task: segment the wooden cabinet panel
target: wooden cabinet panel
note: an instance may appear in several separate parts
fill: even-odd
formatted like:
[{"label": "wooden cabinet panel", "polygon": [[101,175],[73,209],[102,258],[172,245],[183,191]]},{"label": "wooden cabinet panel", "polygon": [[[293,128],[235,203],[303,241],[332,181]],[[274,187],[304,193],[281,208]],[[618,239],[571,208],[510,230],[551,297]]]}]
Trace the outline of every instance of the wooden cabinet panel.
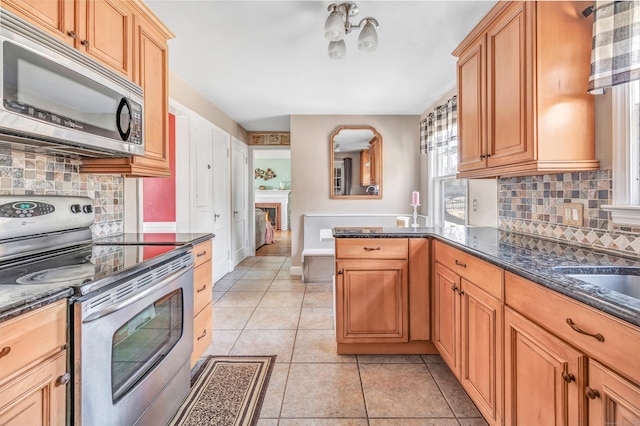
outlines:
[{"label": "wooden cabinet panel", "polygon": [[582,392],[584,383],[586,356],[509,308],[505,308],[505,424],[512,425],[518,424],[575,425],[585,424],[585,407]]},{"label": "wooden cabinet panel", "polygon": [[74,47],[77,38],[72,37],[72,34],[77,33],[77,28],[75,20],[76,0],[2,0],[2,7],[7,9],[19,15],[23,18],[49,33],[58,39]]},{"label": "wooden cabinet panel", "polygon": [[0,424],[10,426],[21,426],[25,425],[34,426],[41,425],[64,426],[66,422],[66,381],[62,379],[66,371],[66,351],[64,350],[10,381],[0,384]]},{"label": "wooden cabinet panel", "polygon": [[0,381],[19,370],[46,356],[59,350],[67,344],[67,311],[66,300],[61,300],[2,323],[0,327],[0,347],[6,354],[0,358]]},{"label": "wooden cabinet panel", "polygon": [[207,241],[200,243],[193,247],[192,251],[194,258],[194,268],[198,268],[198,267],[206,262],[210,261],[212,257],[212,240],[207,240]]},{"label": "wooden cabinet panel", "polygon": [[461,286],[461,346],[460,381],[486,419],[492,424],[502,424],[502,376],[503,336],[502,332],[503,316],[503,303],[485,292],[467,280],[462,279]]},{"label": "wooden cabinet panel", "polygon": [[191,357],[191,367],[193,367],[211,343],[212,339],[212,312],[211,305],[207,305],[200,313],[195,316],[194,323],[193,351]]},{"label": "wooden cabinet panel", "polygon": [[408,262],[388,260],[382,261],[362,260],[352,261],[337,261],[336,266],[337,270],[336,285],[337,339],[338,343],[363,343],[408,342],[408,293],[407,276]]},{"label": "wooden cabinet panel", "polygon": [[408,243],[406,238],[361,238],[348,239],[342,238],[336,240],[336,259],[408,259]]},{"label": "wooden cabinet panel", "polygon": [[192,250],[194,258],[194,345],[191,360],[192,367],[197,362],[211,342],[212,338],[212,264],[211,260],[212,252],[212,241],[208,240],[194,246]]},{"label": "wooden cabinet panel", "polygon": [[455,289],[460,289],[460,277],[436,261],[434,268],[434,280],[433,284],[434,298],[434,330],[433,337],[434,343],[444,361],[451,369],[458,378],[459,376],[460,352],[460,299]]},{"label": "wooden cabinet panel", "polygon": [[194,273],[194,315],[197,315],[206,305],[210,305],[212,301],[212,265],[210,261],[195,268]]},{"label": "wooden cabinet panel", "polygon": [[431,314],[430,305],[430,270],[429,266],[430,252],[429,248],[430,242],[428,239],[420,238],[409,238],[409,319],[410,333],[409,338],[411,341],[430,340],[431,336],[431,322],[430,318]]},{"label": "wooden cabinet panel", "polygon": [[596,361],[589,359],[589,376],[586,394],[589,399],[588,403],[589,425],[640,425],[640,387],[630,382]]}]

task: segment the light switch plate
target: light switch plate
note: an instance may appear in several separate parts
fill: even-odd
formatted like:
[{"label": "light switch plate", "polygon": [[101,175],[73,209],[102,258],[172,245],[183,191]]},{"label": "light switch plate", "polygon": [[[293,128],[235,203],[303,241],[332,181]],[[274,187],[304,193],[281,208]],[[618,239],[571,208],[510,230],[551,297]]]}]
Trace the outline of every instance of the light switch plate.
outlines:
[{"label": "light switch plate", "polygon": [[563,223],[568,225],[572,225],[583,226],[583,204],[579,203],[563,203]]}]

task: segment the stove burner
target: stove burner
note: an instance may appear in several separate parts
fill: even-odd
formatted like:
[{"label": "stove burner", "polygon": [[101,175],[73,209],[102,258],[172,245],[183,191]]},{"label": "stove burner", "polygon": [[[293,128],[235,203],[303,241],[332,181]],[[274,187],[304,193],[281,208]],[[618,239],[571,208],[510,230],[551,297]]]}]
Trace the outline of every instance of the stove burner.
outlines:
[{"label": "stove burner", "polygon": [[95,266],[92,264],[83,264],[79,265],[73,265],[46,269],[36,272],[24,275],[16,279],[16,282],[23,285],[30,284],[42,284],[67,283],[72,286],[80,285],[88,282],[93,281],[95,273]]}]

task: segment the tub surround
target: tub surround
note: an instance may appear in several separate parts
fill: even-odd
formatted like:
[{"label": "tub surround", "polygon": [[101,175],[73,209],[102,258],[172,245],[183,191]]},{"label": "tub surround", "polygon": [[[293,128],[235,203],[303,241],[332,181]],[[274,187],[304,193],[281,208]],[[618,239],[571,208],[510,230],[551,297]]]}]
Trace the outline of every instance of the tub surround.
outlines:
[{"label": "tub surround", "polygon": [[461,250],[518,275],[635,325],[640,326],[640,300],[555,272],[552,268],[556,266],[565,266],[604,265],[617,267],[630,266],[640,266],[639,260],[602,252],[596,250],[585,248],[488,227],[436,228],[418,228],[373,227],[369,228],[334,228],[334,238],[427,238],[432,237],[443,241]]}]

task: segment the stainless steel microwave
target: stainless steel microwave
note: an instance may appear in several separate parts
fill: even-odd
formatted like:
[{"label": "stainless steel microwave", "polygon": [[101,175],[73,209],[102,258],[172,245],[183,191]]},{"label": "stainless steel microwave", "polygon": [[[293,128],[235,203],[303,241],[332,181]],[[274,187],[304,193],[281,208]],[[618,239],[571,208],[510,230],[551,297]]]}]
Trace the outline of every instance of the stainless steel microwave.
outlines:
[{"label": "stainless steel microwave", "polygon": [[0,142],[35,147],[42,150],[95,157],[115,156],[122,157],[144,154],[143,125],[144,119],[143,89],[76,50],[4,9],[0,9],[0,136]]}]

